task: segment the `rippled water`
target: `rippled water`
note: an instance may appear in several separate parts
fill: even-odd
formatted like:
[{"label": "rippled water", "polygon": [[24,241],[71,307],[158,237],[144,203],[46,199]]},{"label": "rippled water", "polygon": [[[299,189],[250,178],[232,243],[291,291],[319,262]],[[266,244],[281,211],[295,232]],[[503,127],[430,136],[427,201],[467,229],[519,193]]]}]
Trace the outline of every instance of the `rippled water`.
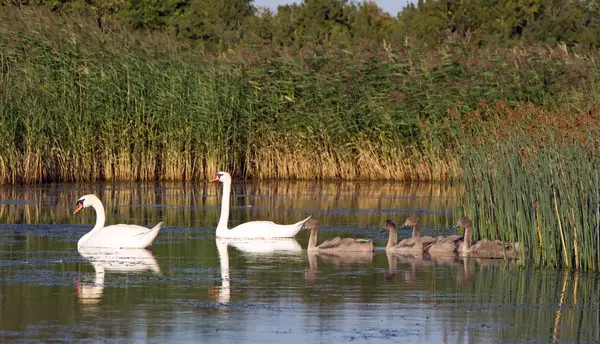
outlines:
[{"label": "rippled water", "polygon": [[[433,261],[419,257],[388,255],[380,247],[373,257],[310,255],[305,251],[308,233],[301,232],[295,240],[236,242],[215,239],[214,232],[219,214],[220,187],[210,184],[119,184],[60,185],[56,184],[33,187],[0,187],[0,342],[16,343],[61,341],[90,342],[220,342],[227,343],[250,342],[370,342],[454,343],[549,342],[598,342],[600,322],[598,276],[506,263],[500,260],[452,259]],[[312,213],[322,224],[321,240],[337,236],[372,238],[382,248],[387,239],[379,230],[387,217],[401,221],[409,214],[419,214],[426,234],[435,234],[453,220],[450,209],[455,190],[444,186],[373,183],[261,182],[235,185],[230,225],[250,220],[267,219],[290,224]],[[76,242],[94,223],[94,210],[86,209],[75,216],[70,215],[78,197],[87,193],[95,193],[104,201],[108,223],[134,223],[150,226],[164,220],[165,225],[150,251],[144,250],[77,250]],[[407,229],[400,236],[411,235]]]}]

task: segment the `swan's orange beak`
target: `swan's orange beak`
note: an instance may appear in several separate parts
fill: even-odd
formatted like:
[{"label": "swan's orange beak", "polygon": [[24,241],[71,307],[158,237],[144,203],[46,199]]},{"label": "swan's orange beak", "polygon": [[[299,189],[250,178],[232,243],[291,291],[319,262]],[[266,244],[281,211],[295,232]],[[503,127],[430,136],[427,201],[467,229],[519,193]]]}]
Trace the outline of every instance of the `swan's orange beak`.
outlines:
[{"label": "swan's orange beak", "polygon": [[214,175],[216,176],[209,180],[210,183],[214,182],[219,181],[219,177],[218,175]]},{"label": "swan's orange beak", "polygon": [[76,207],[74,211],[73,210],[73,214],[75,214],[80,211],[83,207],[83,204],[80,202],[78,202]]}]

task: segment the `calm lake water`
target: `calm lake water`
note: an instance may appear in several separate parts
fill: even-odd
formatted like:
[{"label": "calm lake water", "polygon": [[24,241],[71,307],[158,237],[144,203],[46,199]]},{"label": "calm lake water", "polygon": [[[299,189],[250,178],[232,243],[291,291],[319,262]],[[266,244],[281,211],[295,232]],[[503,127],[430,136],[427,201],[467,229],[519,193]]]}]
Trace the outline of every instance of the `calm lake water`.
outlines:
[{"label": "calm lake water", "polygon": [[[72,341],[79,343],[114,342],[232,343],[251,342],[273,343],[398,342],[423,343],[542,343],[599,342],[600,296],[597,274],[580,274],[551,269],[536,269],[532,265],[456,258],[433,261],[425,258],[387,255],[383,248],[388,236],[379,232],[388,217],[401,223],[407,215],[416,214],[421,218],[425,234],[438,234],[456,219],[450,214],[456,190],[448,186],[377,183],[262,182],[258,183],[234,183],[230,226],[250,220],[272,220],[279,223],[293,223],[311,214],[322,223],[321,240],[338,236],[372,238],[379,247],[373,257],[310,256],[305,249],[309,233],[301,232],[296,239],[261,242],[231,242],[215,239],[214,232],[218,220],[221,191],[220,184],[140,184],[134,183],[71,185],[57,184],[29,187],[0,186],[0,342],[18,343]],[[78,251],[76,241],[94,226],[95,214],[91,208],[72,216],[76,200],[86,193],[96,193],[104,203],[107,213],[107,224],[128,223],[152,226],[163,220],[165,224],[151,250],[127,250],[112,252],[105,250]],[[410,236],[410,230],[400,230],[400,237]]]}]

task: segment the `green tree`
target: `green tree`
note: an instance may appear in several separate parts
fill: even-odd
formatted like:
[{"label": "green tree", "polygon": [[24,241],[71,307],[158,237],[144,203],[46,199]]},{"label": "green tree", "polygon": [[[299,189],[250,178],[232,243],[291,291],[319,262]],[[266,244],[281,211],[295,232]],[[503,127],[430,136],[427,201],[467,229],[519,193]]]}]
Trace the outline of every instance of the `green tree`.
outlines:
[{"label": "green tree", "polygon": [[583,10],[584,2],[573,0],[542,0],[539,10],[535,14],[535,20],[528,26],[528,30],[525,33],[528,40],[536,42],[545,42],[552,43],[561,42],[570,45],[577,44],[583,36],[585,30],[586,16]]},{"label": "green tree", "polygon": [[[280,6],[275,17],[276,27],[276,36],[281,42],[289,44],[293,42],[300,45],[304,42],[325,43],[343,43],[349,41],[350,35],[350,14],[352,7],[347,0],[307,0],[299,5]],[[286,34],[290,39],[283,38]]]},{"label": "green tree", "polygon": [[272,28],[273,36],[273,42],[278,45],[291,46],[295,43],[297,43],[296,30],[294,20],[294,13],[298,13],[298,6],[294,4],[290,5],[285,5],[279,6],[276,15],[272,18],[273,24]]},{"label": "green tree", "polygon": [[224,48],[237,44],[243,39],[245,32],[249,25],[249,20],[254,14],[254,8],[251,1],[247,0],[190,0],[189,5],[184,8],[178,13],[178,17],[173,20],[178,35],[194,40],[202,40],[212,46],[218,46]]},{"label": "green tree", "polygon": [[359,4],[357,10],[352,13],[351,20],[351,33],[354,38],[362,40],[375,40],[380,41],[385,40],[390,41],[392,38],[396,28],[396,20],[392,18],[389,14],[384,12],[373,2],[370,1]]},{"label": "green tree", "polygon": [[412,3],[407,6],[398,16],[403,36],[409,40],[421,45],[430,46],[436,46],[444,41],[447,36],[450,24],[448,16],[448,7],[446,2],[434,0],[418,0],[416,6]]},{"label": "green tree", "polygon": [[274,24],[274,17],[272,12],[268,9],[256,9],[255,15],[248,18],[249,22],[248,27],[249,28],[248,33],[245,38],[246,43],[255,44],[259,44],[272,43],[274,36],[273,28]]},{"label": "green tree", "polygon": [[[153,30],[164,30],[171,24],[173,16],[178,14],[190,5],[188,0],[129,0],[128,5],[121,14],[121,17],[125,18],[129,23],[132,26],[137,29],[143,28]],[[99,3],[105,0],[97,0]]]}]

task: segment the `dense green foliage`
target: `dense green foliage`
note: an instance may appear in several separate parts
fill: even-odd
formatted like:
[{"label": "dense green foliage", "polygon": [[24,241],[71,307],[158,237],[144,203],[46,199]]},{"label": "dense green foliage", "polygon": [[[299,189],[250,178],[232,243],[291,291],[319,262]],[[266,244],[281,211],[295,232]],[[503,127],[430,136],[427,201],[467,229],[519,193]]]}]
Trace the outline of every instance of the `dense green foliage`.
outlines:
[{"label": "dense green foliage", "polygon": [[564,103],[579,109],[596,100],[600,71],[595,62],[597,55],[571,55],[565,49],[539,46],[517,49],[494,47],[475,49],[452,43],[430,54],[415,48],[395,49],[389,46],[366,43],[350,52],[330,45],[310,45],[298,52],[288,49],[243,50],[216,56],[202,55],[165,35],[133,34],[124,29],[107,33],[97,29],[88,17],[62,18],[46,13],[6,11],[0,25],[1,74],[0,143],[2,149],[0,173],[3,182],[33,182],[45,180],[154,179],[186,180],[204,178],[217,169],[227,169],[240,176],[264,178],[421,179],[446,179],[458,176],[456,145],[449,141],[442,125],[448,109],[461,102],[463,111],[475,109],[481,101],[529,102],[549,107]]},{"label": "dense green foliage", "polygon": [[270,45],[301,48],[311,43],[327,43],[342,47],[353,47],[365,40],[380,42],[384,40],[398,45],[408,42],[412,45],[435,47],[449,40],[481,44],[495,43],[512,44],[521,42],[550,43],[562,42],[570,46],[597,47],[600,42],[600,5],[597,1],[581,0],[521,0],[499,1],[473,0],[421,0],[408,4],[398,15],[385,13],[372,2],[350,2],[346,0],[305,0],[299,4],[280,6],[276,13],[253,6],[253,2],[247,0],[22,0],[3,0],[4,6],[42,6],[57,12],[72,14],[86,12],[93,14],[100,29],[110,30],[119,24],[136,29],[166,32],[172,37],[179,37],[211,50],[220,50],[240,46]]}]

